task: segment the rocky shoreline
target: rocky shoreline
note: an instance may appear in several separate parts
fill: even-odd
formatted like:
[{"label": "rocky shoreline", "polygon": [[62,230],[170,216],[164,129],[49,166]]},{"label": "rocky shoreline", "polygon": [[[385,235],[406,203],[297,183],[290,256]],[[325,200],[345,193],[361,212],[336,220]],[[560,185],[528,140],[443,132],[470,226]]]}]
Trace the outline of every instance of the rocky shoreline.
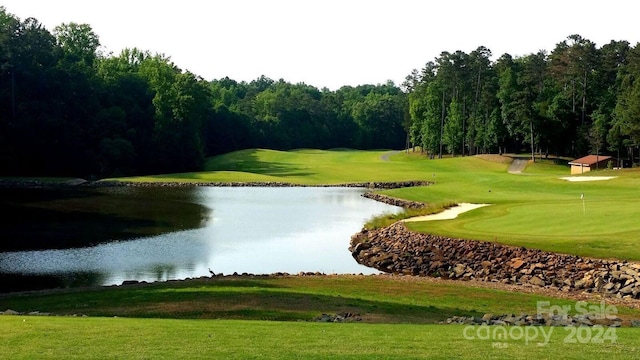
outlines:
[{"label": "rocky shoreline", "polygon": [[[205,186],[212,187],[341,187],[356,188],[379,189],[391,189],[420,186],[427,186],[433,184],[428,181],[413,180],[409,181],[383,182],[363,182],[328,184],[300,184],[284,182],[142,182],[120,181],[88,181],[81,179],[75,179],[66,181],[54,182],[35,180],[14,180],[0,179],[0,188],[57,188],[80,187],[92,187],[96,188],[103,187],[201,187]],[[403,200],[396,199],[398,202]]]},{"label": "rocky shoreline", "polygon": [[[411,181],[387,182],[365,182],[330,184],[316,184],[314,185],[283,182],[140,182],[118,181],[97,181],[91,182],[81,179],[76,179],[60,182],[50,182],[35,180],[12,180],[0,179],[0,189],[53,189],[76,188],[95,188],[118,187],[155,187],[172,188],[195,187],[319,187],[364,188],[370,190],[381,190],[432,185],[432,182],[415,180]],[[411,209],[421,209],[425,207],[424,203],[400,199],[377,193],[371,191],[367,191],[361,196],[390,205]]]},{"label": "rocky shoreline", "polygon": [[491,242],[457,239],[413,232],[406,228],[405,224],[398,222],[388,227],[375,230],[364,230],[352,236],[349,249],[358,263],[387,273],[420,276],[437,277],[445,279],[482,281],[547,288],[563,292],[582,291],[622,299],[640,299],[640,264],[624,261],[595,259],[498,244]]},{"label": "rocky shoreline", "polygon": [[363,194],[363,197],[367,198],[390,205],[401,207],[408,209],[421,209],[426,206],[424,203],[406,200],[396,198],[381,194],[372,192],[367,192]]},{"label": "rocky shoreline", "polygon": [[390,189],[419,186],[426,186],[431,184],[430,182],[422,181],[379,182],[362,182],[350,183],[328,184],[300,184],[284,182],[138,182],[116,181],[99,181],[82,185],[89,187],[183,187],[195,187],[199,186],[220,187],[338,187],[357,188],[380,189]]}]

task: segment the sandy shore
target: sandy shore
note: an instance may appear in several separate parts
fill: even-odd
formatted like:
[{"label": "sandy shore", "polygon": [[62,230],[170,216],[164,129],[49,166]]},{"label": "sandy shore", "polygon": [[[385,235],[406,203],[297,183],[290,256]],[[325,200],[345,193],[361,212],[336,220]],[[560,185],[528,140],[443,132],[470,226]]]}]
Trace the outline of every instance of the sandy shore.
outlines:
[{"label": "sandy shore", "polygon": [[440,213],[422,216],[419,216],[403,220],[403,221],[408,222],[424,221],[439,220],[444,220],[455,219],[459,214],[476,209],[482,207],[490,205],[491,204],[479,204],[465,203],[461,203],[456,206],[445,210]]}]

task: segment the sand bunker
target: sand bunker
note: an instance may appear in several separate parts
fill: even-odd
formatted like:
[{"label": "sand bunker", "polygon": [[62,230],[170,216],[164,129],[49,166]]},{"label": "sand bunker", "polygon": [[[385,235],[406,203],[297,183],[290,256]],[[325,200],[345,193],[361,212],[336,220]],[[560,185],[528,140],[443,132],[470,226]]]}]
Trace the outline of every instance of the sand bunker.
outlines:
[{"label": "sand bunker", "polygon": [[426,221],[437,220],[442,220],[455,219],[459,214],[482,207],[490,205],[491,204],[479,204],[465,203],[461,203],[456,206],[445,210],[440,213],[422,216],[419,216],[403,220],[403,221],[408,222]]},{"label": "sand bunker", "polygon": [[617,177],[615,176],[572,176],[570,177],[564,177],[560,178],[560,179],[573,182],[590,181],[594,181],[609,180]]}]

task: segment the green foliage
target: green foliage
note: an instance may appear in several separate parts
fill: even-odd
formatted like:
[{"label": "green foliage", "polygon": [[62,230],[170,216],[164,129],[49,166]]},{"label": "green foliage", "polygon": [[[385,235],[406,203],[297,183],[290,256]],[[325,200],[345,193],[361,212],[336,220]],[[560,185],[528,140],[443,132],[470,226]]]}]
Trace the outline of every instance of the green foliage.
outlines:
[{"label": "green foliage", "polygon": [[264,76],[248,83],[239,83],[228,78],[208,82],[194,74],[180,70],[167,56],[137,49],[124,49],[118,56],[99,52],[99,37],[88,24],[69,23],[57,26],[52,34],[33,18],[21,21],[1,8],[0,15],[0,109],[3,116],[0,122],[0,155],[1,173],[9,175],[66,175],[94,177],[201,170],[205,156],[256,147],[279,149],[348,147],[353,148],[395,148],[404,146],[405,134],[406,95],[392,83],[342,88],[334,93],[303,84],[291,84],[281,80],[276,82]]},{"label": "green foliage", "polygon": [[[612,41],[598,49],[593,42],[578,35],[570,35],[549,54],[544,50],[519,57],[504,54],[495,62],[489,62],[490,51],[482,46],[469,54],[459,51],[442,53],[432,62],[428,62],[420,75],[415,70],[409,78],[410,141],[431,153],[444,142],[450,154],[459,153],[470,154],[507,151],[520,152],[527,147],[532,155],[543,152],[575,157],[605,149],[617,152],[620,157],[626,156],[621,151],[627,148],[627,156],[632,157],[633,149],[638,143],[634,131],[634,103],[635,99],[634,80],[638,75],[638,46],[630,48],[627,41]],[[434,97],[433,84],[438,84],[441,89],[438,107]],[[443,128],[445,137],[436,137]],[[435,119],[443,119],[437,128]],[[427,120],[431,118],[431,125],[427,126]]]},{"label": "green foliage", "polygon": [[455,156],[457,154],[456,149],[464,150],[464,130],[462,109],[456,100],[450,102],[447,120],[444,127],[444,143],[447,147],[450,153]]},{"label": "green foliage", "polygon": [[80,62],[87,66],[92,65],[97,56],[96,52],[100,44],[99,37],[93,31],[88,24],[79,24],[71,22],[71,23],[59,25],[54,30],[53,34],[56,38],[58,46],[62,49],[66,61],[73,62]]},{"label": "green foliage", "polygon": [[[577,157],[592,151],[612,151],[631,160],[640,141],[639,106],[640,46],[631,47],[627,41],[613,41],[599,48],[591,41],[575,34],[558,43],[549,54],[544,50],[518,57],[505,54],[492,63],[490,50],[482,45],[469,53],[444,51],[420,71],[414,70],[400,89],[391,82],[385,84],[346,86],[334,91],[269,79],[264,75],[248,83],[226,78],[208,81],[178,68],[167,56],[137,49],[124,49],[119,55],[101,54],[99,37],[89,25],[72,22],[56,26],[52,34],[33,17],[22,21],[1,8],[0,17],[0,163],[3,174],[24,175],[66,175],[100,177],[116,174],[136,174],[199,170],[205,157],[248,148],[294,149],[303,148],[401,149],[408,142],[433,157],[442,157],[444,152],[465,155],[527,151]],[[107,142],[118,140],[120,156]],[[125,141],[132,148],[124,151]]]}]

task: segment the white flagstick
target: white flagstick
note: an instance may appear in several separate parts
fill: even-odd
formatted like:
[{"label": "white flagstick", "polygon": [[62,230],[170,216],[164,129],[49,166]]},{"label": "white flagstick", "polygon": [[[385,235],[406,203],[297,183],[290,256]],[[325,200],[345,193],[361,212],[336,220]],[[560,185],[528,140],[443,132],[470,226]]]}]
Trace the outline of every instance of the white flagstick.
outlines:
[{"label": "white flagstick", "polygon": [[583,215],[586,215],[586,211],[584,199],[584,195],[582,192],[581,196],[583,207]]}]

